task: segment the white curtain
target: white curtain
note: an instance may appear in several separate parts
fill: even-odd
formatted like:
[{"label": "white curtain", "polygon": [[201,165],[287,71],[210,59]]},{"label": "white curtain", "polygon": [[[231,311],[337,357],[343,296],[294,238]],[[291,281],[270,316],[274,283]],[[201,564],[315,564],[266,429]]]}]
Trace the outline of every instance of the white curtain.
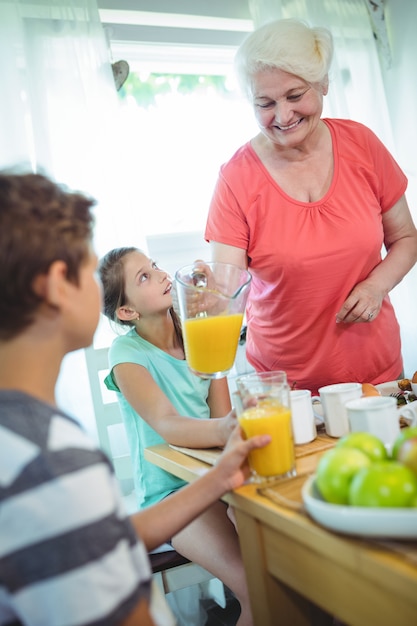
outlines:
[{"label": "white curtain", "polygon": [[[3,87],[7,96],[0,101],[2,135],[8,140],[0,146],[1,163],[29,160],[33,169],[47,169],[53,176],[71,178],[77,184],[85,180],[91,184],[91,177],[86,175],[90,166],[103,147],[96,144],[100,136],[99,129],[103,130],[108,109],[115,98],[110,65],[95,2],[30,2],[1,0],[0,38]],[[101,144],[105,136],[101,133]],[[73,158],[78,152],[78,159]]]},{"label": "white curtain", "polygon": [[129,139],[121,116],[106,37],[100,20],[96,0],[54,0],[47,2],[40,0],[0,0],[0,65],[2,80],[2,97],[0,101],[0,168],[21,164],[35,171],[41,171],[62,182],[92,194],[98,200],[96,238],[101,251],[105,251],[119,240],[126,244],[125,221],[129,220],[133,232],[141,233],[131,191],[136,175],[132,163],[126,163],[123,154],[123,143]]},{"label": "white curtain", "polygon": [[[2,96],[0,100],[0,168],[19,167],[45,173],[58,181],[91,194],[97,199],[95,238],[95,246],[99,255],[117,245],[136,245],[145,247],[135,195],[137,176],[133,162],[126,162],[124,146],[132,137],[121,116],[106,37],[100,21],[96,0],[0,0],[0,73],[2,80]],[[58,383],[58,401],[71,413],[81,419],[93,435],[96,431],[83,350],[66,356]]]},{"label": "white curtain", "polygon": [[[417,125],[413,122],[417,91],[413,79],[413,61],[417,53],[417,41],[412,26],[417,18],[417,4],[412,0],[375,0],[341,0],[330,2],[323,0],[248,0],[255,27],[274,19],[296,18],[304,20],[310,24],[329,28],[334,36],[335,48],[334,59],[330,73],[329,93],[325,100],[324,115],[351,119],[364,123],[376,133],[395,157],[409,178],[407,196],[414,219],[417,220],[416,193],[417,178],[416,171],[415,147],[417,140]],[[416,266],[390,294],[397,314],[401,329],[405,374],[410,377],[417,369],[417,269]],[[395,44],[392,50],[389,35]]]},{"label": "white curtain", "polygon": [[[417,24],[417,3],[413,0],[385,0],[385,19],[391,44],[392,62],[391,67],[383,67],[385,90],[395,142],[395,153],[409,180],[407,196],[415,224],[417,224],[417,160],[416,156],[417,136],[417,124],[415,120],[417,97],[417,83],[415,79],[415,60],[417,56],[417,41],[415,24]],[[411,377],[417,368],[417,266],[415,266],[393,293],[393,300],[399,315],[403,339],[403,350],[406,375]]]}]

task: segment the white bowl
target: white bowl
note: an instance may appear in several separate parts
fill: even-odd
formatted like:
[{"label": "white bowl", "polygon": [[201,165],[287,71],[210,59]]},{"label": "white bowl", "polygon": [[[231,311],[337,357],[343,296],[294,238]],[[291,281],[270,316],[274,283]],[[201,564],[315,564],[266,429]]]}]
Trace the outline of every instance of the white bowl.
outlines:
[{"label": "white bowl", "polygon": [[337,532],[358,536],[380,538],[417,539],[417,508],[383,508],[357,507],[333,504],[325,502],[319,493],[315,485],[315,476],[311,476],[304,484],[302,490],[302,496],[305,508],[312,518],[324,527]]}]

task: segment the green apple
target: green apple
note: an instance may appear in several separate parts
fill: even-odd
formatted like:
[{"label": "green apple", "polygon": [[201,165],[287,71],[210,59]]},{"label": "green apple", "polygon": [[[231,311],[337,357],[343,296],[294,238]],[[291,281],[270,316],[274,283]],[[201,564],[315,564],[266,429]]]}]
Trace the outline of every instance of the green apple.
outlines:
[{"label": "green apple", "polygon": [[350,483],[356,473],[361,469],[371,464],[369,457],[361,451],[354,448],[336,446],[325,453],[320,459],[317,466],[316,477],[316,485],[323,498],[328,502],[339,504],[347,504]]},{"label": "green apple", "polygon": [[397,458],[399,449],[406,440],[410,438],[417,437],[417,426],[413,426],[411,427],[407,427],[403,428],[398,436],[394,442],[391,454],[392,457],[395,461]]},{"label": "green apple", "polygon": [[415,506],[415,502],[417,497],[417,477],[414,472],[400,462],[391,460],[387,460],[371,464],[369,467],[364,468],[357,472],[350,484],[349,493],[349,504],[354,506],[373,507],[408,507]]},{"label": "green apple", "polygon": [[414,436],[403,441],[397,452],[397,457],[398,461],[402,463],[408,467],[417,475],[417,436]]},{"label": "green apple", "polygon": [[372,434],[367,432],[352,432],[341,438],[336,445],[336,447],[346,447],[358,449],[369,457],[371,461],[377,461],[386,460],[388,457],[386,449],[383,443],[379,438]]}]

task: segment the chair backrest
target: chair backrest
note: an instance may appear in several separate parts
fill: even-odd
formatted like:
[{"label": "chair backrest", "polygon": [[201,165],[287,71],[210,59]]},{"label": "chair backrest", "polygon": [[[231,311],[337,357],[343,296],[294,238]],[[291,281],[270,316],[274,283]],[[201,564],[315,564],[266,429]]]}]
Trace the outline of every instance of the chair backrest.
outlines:
[{"label": "chair backrest", "polygon": [[[85,354],[100,447],[109,457],[112,462],[124,496],[128,496],[134,491],[133,472],[128,443],[121,413],[118,403],[116,393],[108,390],[104,383],[104,378],[109,372],[107,347],[97,348],[91,346],[85,349]],[[165,544],[158,550],[149,554],[150,561],[156,582],[164,593],[169,593],[212,580],[213,576],[204,569],[176,552],[169,544]],[[219,586],[213,596],[220,605],[224,601],[223,585],[216,579]],[[197,589],[193,602],[198,602],[199,594]]]},{"label": "chair backrest", "polygon": [[109,457],[113,464],[116,476],[120,483],[124,495],[133,491],[133,471],[125,428],[117,399],[116,393],[107,389],[104,383],[104,378],[109,372],[107,347],[97,348],[91,346],[85,349],[85,355],[90,386],[100,447]]}]

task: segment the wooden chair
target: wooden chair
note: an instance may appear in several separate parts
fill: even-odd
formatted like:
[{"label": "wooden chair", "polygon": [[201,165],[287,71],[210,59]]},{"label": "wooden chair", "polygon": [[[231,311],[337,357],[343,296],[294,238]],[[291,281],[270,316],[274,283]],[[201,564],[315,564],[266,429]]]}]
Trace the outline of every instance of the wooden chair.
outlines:
[{"label": "wooden chair", "polygon": [[[132,498],[134,494],[133,469],[130,456],[127,439],[122,417],[115,392],[107,390],[104,384],[104,379],[109,370],[108,363],[108,348],[95,348],[91,346],[84,350],[97,428],[99,444],[109,457],[113,464],[116,476],[120,484],[123,495]],[[214,579],[220,584],[212,586],[211,595],[221,607],[225,607],[225,598],[223,585],[206,570],[177,553],[169,544],[165,544],[159,550],[149,554],[155,581],[165,594],[180,590],[190,586],[205,583]]]}]

